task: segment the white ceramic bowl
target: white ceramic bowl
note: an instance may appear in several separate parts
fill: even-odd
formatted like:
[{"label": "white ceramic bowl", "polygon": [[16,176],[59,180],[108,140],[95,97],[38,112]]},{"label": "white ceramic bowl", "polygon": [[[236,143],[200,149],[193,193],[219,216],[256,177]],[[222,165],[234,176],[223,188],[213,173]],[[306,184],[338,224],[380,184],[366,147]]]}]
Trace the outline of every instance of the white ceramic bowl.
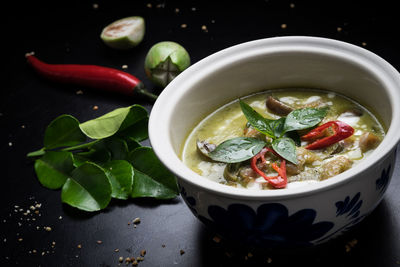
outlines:
[{"label": "white ceramic bowl", "polygon": [[[160,95],[151,112],[149,126],[150,142],[161,162],[177,176],[183,198],[196,216],[223,236],[253,245],[272,247],[281,246],[285,247],[320,244],[348,230],[359,222],[375,208],[381,200],[389,182],[394,168],[396,146],[400,138],[400,75],[391,65],[378,56],[362,48],[346,43],[329,39],[313,37],[278,37],[253,41],[237,45],[218,52],[204,59],[187,69],[168,85]],[[321,182],[301,187],[277,190],[250,190],[231,187],[214,182],[198,175],[182,163],[180,156],[182,146],[190,130],[203,118],[218,107],[240,97],[264,90],[287,87],[320,88],[340,93],[354,99],[375,112],[382,120],[388,129],[386,137],[378,147],[368,158],[346,172]]]}]

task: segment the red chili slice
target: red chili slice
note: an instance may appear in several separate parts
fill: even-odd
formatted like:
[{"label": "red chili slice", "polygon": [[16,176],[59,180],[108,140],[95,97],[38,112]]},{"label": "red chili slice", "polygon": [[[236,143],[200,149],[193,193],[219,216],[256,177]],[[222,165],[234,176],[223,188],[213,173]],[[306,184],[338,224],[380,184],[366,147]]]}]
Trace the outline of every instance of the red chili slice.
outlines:
[{"label": "red chili slice", "polygon": [[251,166],[254,171],[261,176],[269,183],[275,188],[282,188],[286,187],[287,183],[286,168],[286,161],[283,159],[281,159],[281,163],[279,167],[275,162],[271,164],[272,168],[278,172],[278,175],[274,176],[268,176],[262,171],[257,167],[257,162],[260,158],[262,162],[266,162],[265,157],[266,152],[270,152],[279,157],[280,157],[273,149],[269,148],[263,148],[259,153],[252,158],[251,162]]},{"label": "red chili slice", "polygon": [[[306,141],[314,140],[323,136],[323,138],[317,140],[306,146],[305,148],[311,150],[322,149],[349,137],[354,134],[354,129],[349,125],[343,122],[339,121],[330,121],[312,130],[305,135],[300,138]],[[324,137],[325,132],[323,131],[328,128],[332,127],[334,134],[329,136]]]}]

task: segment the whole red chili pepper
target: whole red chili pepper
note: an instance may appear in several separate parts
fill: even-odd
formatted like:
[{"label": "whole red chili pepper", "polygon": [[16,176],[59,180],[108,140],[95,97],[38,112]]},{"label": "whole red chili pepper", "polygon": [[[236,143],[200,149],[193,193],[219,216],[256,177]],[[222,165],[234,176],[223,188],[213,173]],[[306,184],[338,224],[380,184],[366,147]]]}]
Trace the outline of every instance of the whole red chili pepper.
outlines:
[{"label": "whole red chili pepper", "polygon": [[[354,129],[349,125],[343,122],[339,121],[330,121],[312,130],[305,135],[300,138],[305,141],[310,140],[314,140],[321,137],[323,138],[317,140],[306,146],[305,148],[311,150],[321,149],[331,145],[351,136],[354,132]],[[334,134],[329,136],[324,137],[325,134],[324,130],[330,127],[332,127]]]},{"label": "whole red chili pepper", "polygon": [[251,162],[251,166],[254,171],[261,176],[273,186],[273,187],[278,188],[282,188],[286,187],[287,183],[286,166],[286,161],[283,159],[281,159],[281,163],[279,167],[276,163],[272,163],[271,165],[274,170],[278,172],[278,175],[274,176],[268,176],[262,171],[257,167],[257,162],[259,158],[263,162],[265,162],[265,153],[270,152],[279,157],[280,157],[273,149],[269,148],[263,148],[259,153],[252,158]]},{"label": "whole red chili pepper", "polygon": [[32,54],[34,53],[28,53],[26,56],[28,62],[39,74],[48,79],[53,81],[78,85],[120,93],[128,95],[132,95],[136,94],[145,96],[154,101],[156,100],[157,96],[146,91],[142,82],[138,78],[128,73],[116,69],[94,65],[64,64],[49,64],[41,61]]}]

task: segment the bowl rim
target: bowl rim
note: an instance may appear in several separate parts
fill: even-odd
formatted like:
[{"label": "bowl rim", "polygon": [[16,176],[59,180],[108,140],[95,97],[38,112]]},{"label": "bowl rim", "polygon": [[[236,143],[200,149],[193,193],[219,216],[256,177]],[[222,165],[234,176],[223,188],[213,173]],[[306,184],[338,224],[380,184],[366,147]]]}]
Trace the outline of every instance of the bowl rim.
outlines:
[{"label": "bowl rim", "polygon": [[[226,48],[199,61],[191,66],[175,78],[160,94],[151,111],[149,121],[149,137],[150,143],[156,155],[165,166],[180,179],[194,186],[200,187],[203,191],[238,199],[278,199],[295,197],[312,194],[330,189],[347,183],[387,157],[395,149],[400,139],[400,104],[396,104],[396,100],[400,99],[400,75],[397,70],[381,57],[361,47],[341,41],[321,37],[303,36],[285,36],[261,39],[243,43]],[[362,66],[373,74],[381,83],[389,96],[392,109],[392,118],[385,137],[382,142],[368,157],[368,161],[364,160],[345,172],[326,180],[304,186],[274,190],[251,190],[243,188],[236,188],[218,183],[205,178],[194,172],[183,163],[172,147],[170,136],[172,132],[169,126],[174,108],[192,85],[216,70],[240,59],[265,53],[284,52],[311,52],[320,53],[347,59]]]}]

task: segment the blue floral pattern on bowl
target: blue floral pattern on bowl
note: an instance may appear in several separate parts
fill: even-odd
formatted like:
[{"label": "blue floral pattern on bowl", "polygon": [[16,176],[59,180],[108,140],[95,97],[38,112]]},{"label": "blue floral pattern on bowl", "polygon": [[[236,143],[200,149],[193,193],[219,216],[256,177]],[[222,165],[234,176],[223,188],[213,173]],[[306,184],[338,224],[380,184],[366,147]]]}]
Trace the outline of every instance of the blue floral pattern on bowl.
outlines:
[{"label": "blue floral pattern on bowl", "polygon": [[348,231],[360,222],[367,215],[361,215],[360,210],[363,204],[360,191],[352,197],[346,196],[343,200],[335,202],[336,212],[336,218],[342,217],[346,222],[344,226],[334,229],[335,223],[331,221],[326,221],[314,222],[317,215],[316,211],[310,208],[306,209],[302,209],[290,215],[286,206],[279,203],[273,203],[263,204],[258,207],[256,211],[252,208],[244,204],[231,204],[225,209],[215,205],[208,206],[208,214],[211,220],[199,214],[196,209],[196,199],[188,195],[184,187],[180,187],[180,191],[182,196],[193,213],[207,226],[222,236],[228,239],[244,243],[251,246],[274,248],[285,248],[311,246],[311,245],[321,243],[337,235]]},{"label": "blue floral pattern on bowl", "polygon": [[195,207],[196,205],[196,200],[195,198],[191,196],[187,196],[187,192],[186,192],[185,188],[179,185],[180,191],[180,193],[182,197],[186,202],[191,211],[193,212],[196,217],[198,213]]},{"label": "blue floral pattern on bowl", "polygon": [[350,219],[356,219],[360,214],[360,209],[363,203],[363,202],[360,198],[361,193],[359,192],[351,199],[351,201],[349,196],[346,197],[344,201],[339,201],[335,203],[337,209],[336,216],[341,216],[347,214],[346,217],[350,217]]},{"label": "blue floral pattern on bowl", "polygon": [[339,233],[344,233],[348,231],[354,227],[359,222],[366,216],[364,215],[360,215],[360,208],[362,207],[363,201],[361,198],[361,193],[359,192],[351,198],[348,196],[342,201],[338,201],[335,203],[336,209],[336,217],[340,217],[344,215],[348,222],[343,226],[337,229],[317,242],[321,242]]},{"label": "blue floral pattern on bowl", "polygon": [[387,169],[383,169],[381,175],[376,181],[376,190],[381,191],[379,192],[383,193],[387,186],[389,182],[390,178],[391,169],[391,165],[389,165]]},{"label": "blue floral pattern on bowl", "polygon": [[210,226],[224,237],[251,245],[266,247],[289,247],[308,246],[312,245],[312,241],[321,238],[335,225],[331,222],[326,221],[314,223],[316,216],[316,211],[312,209],[302,209],[289,216],[288,210],[285,206],[279,203],[261,204],[256,211],[244,204],[232,204],[226,209],[213,205],[208,207],[208,212],[213,221],[201,216],[199,217],[206,225]]}]

